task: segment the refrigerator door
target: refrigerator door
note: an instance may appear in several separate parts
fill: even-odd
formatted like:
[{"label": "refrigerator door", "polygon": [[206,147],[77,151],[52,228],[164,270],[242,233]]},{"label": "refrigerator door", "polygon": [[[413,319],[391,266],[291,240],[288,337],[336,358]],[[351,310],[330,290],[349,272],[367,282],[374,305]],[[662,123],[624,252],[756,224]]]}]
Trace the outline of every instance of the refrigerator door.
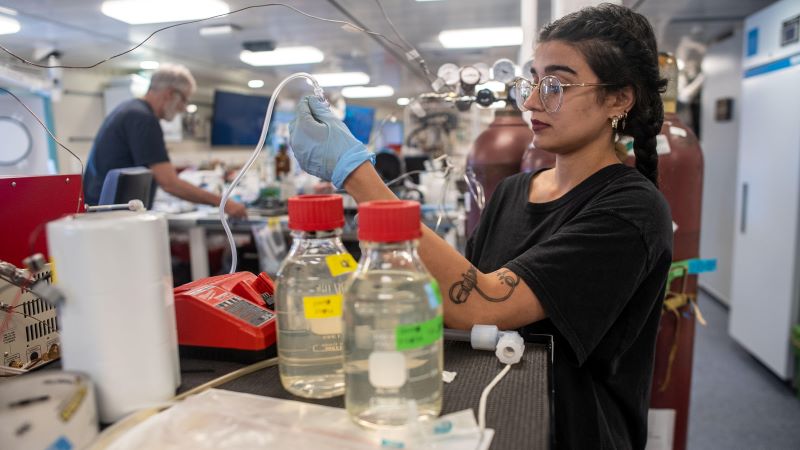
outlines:
[{"label": "refrigerator door", "polygon": [[800,213],[800,64],[745,78],[742,87],[741,123],[736,222],[734,242],[731,313],[729,327],[730,335],[784,380],[791,377],[790,328],[797,321],[798,275],[798,220]]}]

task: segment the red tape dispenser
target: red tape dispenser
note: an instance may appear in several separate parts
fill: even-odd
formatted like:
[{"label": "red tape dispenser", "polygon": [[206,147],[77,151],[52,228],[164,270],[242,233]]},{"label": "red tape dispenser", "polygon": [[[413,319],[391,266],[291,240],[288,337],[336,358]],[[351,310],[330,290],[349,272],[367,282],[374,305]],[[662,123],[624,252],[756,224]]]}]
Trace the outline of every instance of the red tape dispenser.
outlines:
[{"label": "red tape dispenser", "polygon": [[244,362],[255,362],[275,355],[276,330],[273,297],[275,290],[273,281],[263,272],[257,276],[249,272],[238,272],[198,280],[175,288],[174,293],[179,345],[181,356]]}]

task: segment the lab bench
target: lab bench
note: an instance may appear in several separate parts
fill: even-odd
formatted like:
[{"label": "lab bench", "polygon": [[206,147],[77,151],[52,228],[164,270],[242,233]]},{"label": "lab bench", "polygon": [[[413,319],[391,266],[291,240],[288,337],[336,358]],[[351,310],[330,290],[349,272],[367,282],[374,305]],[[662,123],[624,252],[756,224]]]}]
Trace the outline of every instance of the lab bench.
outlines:
[{"label": "lab bench", "polygon": [[[552,375],[552,337],[543,335],[528,336],[524,356],[496,386],[488,397],[486,416],[486,426],[495,430],[490,450],[547,449],[554,448],[554,430],[553,413],[554,389]],[[470,408],[477,413],[480,396],[484,388],[504,368],[493,352],[473,350],[467,342],[444,341],[444,370],[458,373],[452,383],[444,383],[442,415]],[[241,377],[217,387],[226,390],[267,396],[281,399],[302,401],[332,407],[344,407],[344,396],[327,399],[307,399],[294,396],[283,389],[280,382],[277,365]],[[181,358],[182,382],[180,393],[245,366],[239,363],[186,358]]]}]

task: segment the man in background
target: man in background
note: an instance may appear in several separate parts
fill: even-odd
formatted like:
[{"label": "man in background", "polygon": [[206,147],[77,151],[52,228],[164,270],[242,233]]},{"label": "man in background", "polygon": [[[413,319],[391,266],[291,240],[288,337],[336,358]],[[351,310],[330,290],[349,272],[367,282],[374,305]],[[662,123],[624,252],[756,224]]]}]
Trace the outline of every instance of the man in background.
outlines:
[{"label": "man in background", "polygon": [[[130,100],[121,104],[108,115],[99,130],[90,153],[84,180],[84,191],[87,204],[94,205],[98,203],[104,179],[111,169],[141,166],[149,168],[152,172],[155,180],[163,190],[177,197],[191,202],[219,206],[220,196],[202,189],[180,179],[168,155],[159,119],[170,121],[186,109],[189,97],[196,91],[196,81],[185,66],[164,64],[160,69],[153,73],[148,91],[143,98]],[[246,217],[245,206],[230,199],[226,205],[226,213],[233,217]]]}]

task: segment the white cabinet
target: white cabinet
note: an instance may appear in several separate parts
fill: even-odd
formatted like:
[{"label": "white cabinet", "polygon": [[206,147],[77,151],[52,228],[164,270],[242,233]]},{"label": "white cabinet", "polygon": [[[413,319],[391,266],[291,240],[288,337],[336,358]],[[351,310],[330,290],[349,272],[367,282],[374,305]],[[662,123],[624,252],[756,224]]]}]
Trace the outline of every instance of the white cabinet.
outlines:
[{"label": "white cabinet", "polygon": [[798,322],[798,296],[800,292],[800,268],[798,264],[800,224],[800,43],[780,45],[784,22],[800,14],[800,2],[783,0],[749,17],[744,28],[744,71],[742,85],[739,158],[737,186],[736,229],[734,239],[730,325],[730,335],[781,378],[788,379],[794,374],[790,341],[791,327]]}]

